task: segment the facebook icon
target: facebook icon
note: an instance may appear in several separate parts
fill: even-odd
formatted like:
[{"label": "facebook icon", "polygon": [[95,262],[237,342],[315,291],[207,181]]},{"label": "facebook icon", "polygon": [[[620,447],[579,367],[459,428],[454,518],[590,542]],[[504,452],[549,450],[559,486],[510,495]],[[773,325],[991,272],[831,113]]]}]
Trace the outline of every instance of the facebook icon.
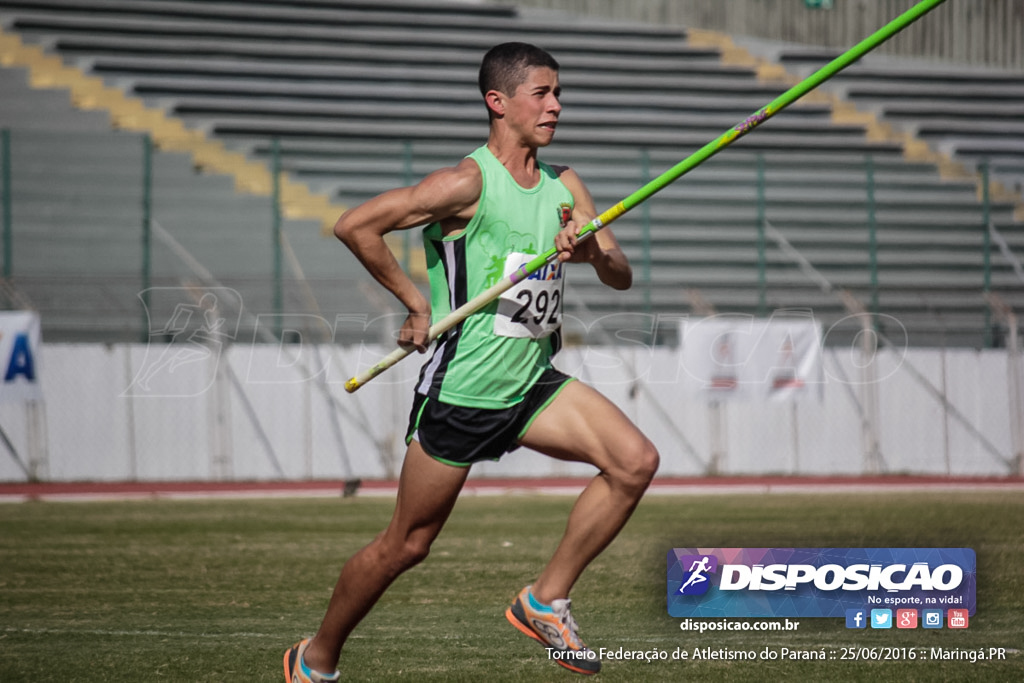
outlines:
[{"label": "facebook icon", "polygon": [[865,629],[867,625],[866,611],[863,609],[846,609],[846,627],[850,629]]}]

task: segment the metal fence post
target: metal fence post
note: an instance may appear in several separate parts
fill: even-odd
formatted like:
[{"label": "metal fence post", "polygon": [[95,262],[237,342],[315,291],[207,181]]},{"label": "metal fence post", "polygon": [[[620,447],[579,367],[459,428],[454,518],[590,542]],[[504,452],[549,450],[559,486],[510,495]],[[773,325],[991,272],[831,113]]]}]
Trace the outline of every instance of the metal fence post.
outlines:
[{"label": "metal fence post", "polygon": [[12,208],[11,153],[11,140],[10,129],[0,129],[0,171],[2,178],[2,185],[3,203],[2,208],[3,252],[3,277],[9,280],[13,271],[13,231]]},{"label": "metal fence post", "polygon": [[283,295],[283,274],[281,225],[282,221],[281,210],[280,183],[281,163],[279,138],[275,137],[272,141],[272,235],[273,263],[273,304],[275,316],[275,336],[280,340],[282,335]]},{"label": "metal fence post", "polygon": [[875,185],[875,173],[873,156],[868,153],[865,157],[866,190],[869,261],[870,283],[870,312],[874,329],[878,330],[879,297],[878,254]]},{"label": "metal fence post", "polygon": [[758,285],[758,304],[757,309],[759,317],[767,317],[766,250],[766,190],[765,163],[763,153],[757,153],[757,172],[757,263]]},{"label": "metal fence post", "polygon": [[[991,236],[989,228],[991,216],[990,182],[989,163],[986,158],[981,163],[979,168],[981,175],[982,211],[982,223],[983,237],[982,241],[983,259],[983,295],[988,295],[991,289]],[[984,316],[984,326],[983,343],[985,348],[991,348],[993,344],[992,316],[990,307],[986,306]]]},{"label": "metal fence post", "polygon": [[[641,206],[642,251],[643,266],[642,273],[644,289],[644,312],[650,314],[652,307],[651,285],[652,281],[651,242],[651,213],[650,202],[646,202]],[[651,180],[650,173],[650,153],[648,148],[644,147],[641,151],[640,161],[641,165],[641,179],[642,185],[646,185]]]},{"label": "metal fence post", "polygon": [[[413,173],[412,169],[413,151],[413,144],[411,140],[405,140],[403,144],[403,186],[407,187],[413,185]],[[401,266],[406,273],[410,273],[411,261],[411,230],[402,230],[402,253]]]},{"label": "metal fence post", "polygon": [[150,323],[149,317],[152,268],[151,255],[151,247],[152,179],[152,141],[150,135],[142,135],[142,149],[143,155],[141,208],[142,212],[141,225],[141,285],[142,289],[141,296],[143,308],[142,315],[142,327],[140,336],[142,343],[148,343]]}]

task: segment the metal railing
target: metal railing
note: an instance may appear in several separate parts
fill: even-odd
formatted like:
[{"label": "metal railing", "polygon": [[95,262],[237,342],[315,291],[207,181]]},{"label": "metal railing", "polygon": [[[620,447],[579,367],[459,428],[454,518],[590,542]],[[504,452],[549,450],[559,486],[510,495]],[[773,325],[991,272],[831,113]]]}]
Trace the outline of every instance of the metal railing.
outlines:
[{"label": "metal railing", "polygon": [[[50,277],[101,289],[109,285],[110,309],[138,311],[136,339],[149,339],[149,293],[153,286],[188,279],[179,261],[153,242],[151,226],[156,219],[185,243],[193,244],[197,258],[220,278],[254,287],[266,313],[314,312],[298,303],[336,295],[335,273],[307,269],[301,255],[289,254],[279,194],[248,199],[257,219],[231,222],[231,210],[209,205],[216,231],[167,219],[166,212],[187,207],[196,188],[210,183],[195,176],[190,187],[180,187],[187,179],[155,168],[159,154],[147,136],[132,136],[139,141],[114,160],[80,169],[89,178],[62,176],[61,158],[35,153],[33,145],[48,142],[38,134],[0,130],[0,206],[4,282],[33,300],[33,285]],[[776,178],[775,156],[744,151],[707,164],[711,178],[694,177],[698,186],[723,197],[720,207],[734,217],[732,241],[719,239],[718,227],[689,224],[688,231],[700,245],[674,235],[697,205],[709,216],[717,210],[714,196],[702,201],[688,181],[651,200],[616,226],[616,234],[630,253],[637,273],[638,305],[631,309],[653,314],[667,306],[684,307],[688,298],[676,283],[716,268],[738,282],[755,282],[749,312],[764,316],[774,307],[803,304],[786,299],[785,268],[796,269],[764,235],[768,219],[799,247],[800,230],[787,224],[785,215],[793,206],[816,213],[800,229],[814,228],[820,257],[829,262],[837,254],[842,277],[857,280],[870,312],[877,317],[884,307],[881,294],[903,286],[886,279],[902,272],[891,239],[883,245],[882,238],[895,223],[881,214],[903,209],[898,195],[879,179],[880,171],[903,174],[894,158],[867,154],[846,162],[844,176],[829,187],[842,209],[815,198],[812,172],[795,181],[792,167],[781,168],[792,180]],[[965,182],[955,188],[965,198],[958,208],[966,217],[952,227],[963,246],[946,248],[952,261],[945,266],[939,253],[934,270],[953,269],[978,296],[977,311],[985,317],[977,345],[993,346],[991,313],[982,297],[996,289],[1018,291],[1012,254],[1024,241],[1019,225],[1011,224],[996,245],[990,236],[998,215],[1009,221],[1010,211],[993,203],[988,188],[987,164],[982,164],[980,199],[973,200],[974,188]],[[644,148],[631,162],[624,158],[613,162],[618,175],[591,182],[598,210],[617,201],[620,188],[647,181],[666,151]],[[393,179],[382,173],[380,190],[413,183],[436,158],[436,150],[421,155],[414,140],[393,148]],[[296,163],[287,157],[287,149],[274,139],[269,146],[274,179]],[[410,270],[418,236],[407,230],[396,244],[402,264]],[[937,202],[947,191],[948,185],[907,174],[913,186],[930,188]],[[728,170],[728,199],[715,183],[713,172]],[[923,252],[929,223],[918,221],[912,224]],[[51,289],[34,302],[43,312],[57,295]],[[105,168],[117,170],[108,187],[96,185]],[[75,287],[69,286],[63,297],[64,308],[75,306]],[[284,274],[286,261],[306,271],[301,278]],[[711,254],[698,264],[688,253],[699,248]],[[72,264],[62,243],[78,240]],[[727,249],[755,252],[754,258],[726,255]],[[82,296],[80,305],[102,307],[95,297]],[[77,214],[99,213],[95,219],[75,221]],[[232,190],[225,188],[225,200],[238,201]],[[335,182],[344,191],[346,176],[338,175]],[[342,200],[355,203],[365,197],[353,195]],[[113,337],[125,341],[122,325]],[[841,221],[847,232],[831,226]],[[813,263],[828,272],[828,263]],[[244,264],[245,275],[233,272]],[[287,292],[302,287],[299,296]],[[670,296],[678,289],[678,304]],[[878,193],[888,190],[884,202]]]}]

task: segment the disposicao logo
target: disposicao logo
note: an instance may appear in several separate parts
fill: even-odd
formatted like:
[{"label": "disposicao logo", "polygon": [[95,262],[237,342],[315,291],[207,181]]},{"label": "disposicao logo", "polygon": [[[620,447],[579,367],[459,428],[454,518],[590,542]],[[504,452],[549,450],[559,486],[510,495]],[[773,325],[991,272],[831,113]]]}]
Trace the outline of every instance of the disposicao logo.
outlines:
[{"label": "disposicao logo", "polygon": [[922,609],[961,609],[971,616],[975,611],[976,561],[974,550],[967,548],[676,548],[668,553],[667,591],[669,615],[676,617],[849,617],[853,609],[867,615],[873,610]]}]

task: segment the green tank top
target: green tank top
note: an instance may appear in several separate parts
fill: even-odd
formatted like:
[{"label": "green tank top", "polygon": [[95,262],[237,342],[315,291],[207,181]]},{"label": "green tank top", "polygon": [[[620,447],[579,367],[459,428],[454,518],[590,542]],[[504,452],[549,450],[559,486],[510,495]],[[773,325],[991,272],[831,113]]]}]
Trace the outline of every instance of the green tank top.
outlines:
[{"label": "green tank top", "polygon": [[[564,265],[557,263],[547,266],[438,338],[431,357],[421,371],[416,391],[449,404],[486,409],[506,408],[520,402],[559,349]],[[463,232],[445,238],[438,223],[427,226],[423,233],[434,323],[492,285],[535,256],[553,248],[555,236],[571,217],[574,202],[571,193],[548,165],[540,163],[540,181],[534,188],[522,188],[485,145],[468,156],[480,166],[483,181],[477,211]]]}]

